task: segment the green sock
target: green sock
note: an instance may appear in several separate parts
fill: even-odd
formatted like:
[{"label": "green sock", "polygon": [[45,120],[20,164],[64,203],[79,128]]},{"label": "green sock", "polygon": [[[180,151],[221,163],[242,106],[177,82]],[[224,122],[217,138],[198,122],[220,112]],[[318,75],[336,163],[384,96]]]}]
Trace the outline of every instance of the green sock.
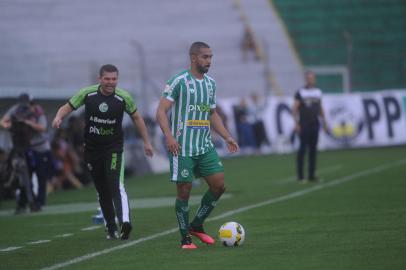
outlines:
[{"label": "green sock", "polygon": [[198,227],[203,225],[204,221],[210,214],[216,205],[217,201],[220,198],[210,191],[207,191],[202,198],[200,207],[197,211],[196,215],[191,224],[194,227]]},{"label": "green sock", "polygon": [[176,216],[178,221],[179,227],[180,232],[182,236],[183,237],[187,235],[189,230],[189,210],[188,201],[184,201],[177,199],[176,198],[175,207]]}]

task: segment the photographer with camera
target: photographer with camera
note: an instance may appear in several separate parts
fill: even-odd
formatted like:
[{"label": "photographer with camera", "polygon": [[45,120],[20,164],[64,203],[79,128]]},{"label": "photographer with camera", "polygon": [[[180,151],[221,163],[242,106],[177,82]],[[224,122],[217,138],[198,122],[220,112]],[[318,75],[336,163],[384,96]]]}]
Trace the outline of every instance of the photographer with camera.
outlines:
[{"label": "photographer with camera", "polygon": [[[12,151],[9,156],[9,164],[11,171],[9,178],[9,184],[14,183],[17,189],[16,196],[17,203],[16,214],[25,212],[28,203],[31,212],[35,212],[40,211],[42,206],[46,204],[47,184],[48,180],[52,177],[52,160],[49,140],[47,132],[47,119],[41,106],[33,102],[29,95],[24,93],[19,96],[18,103],[10,108],[1,119],[1,125],[10,131],[13,145]],[[38,192],[36,196],[33,190],[32,176],[34,172],[38,180]]]}]

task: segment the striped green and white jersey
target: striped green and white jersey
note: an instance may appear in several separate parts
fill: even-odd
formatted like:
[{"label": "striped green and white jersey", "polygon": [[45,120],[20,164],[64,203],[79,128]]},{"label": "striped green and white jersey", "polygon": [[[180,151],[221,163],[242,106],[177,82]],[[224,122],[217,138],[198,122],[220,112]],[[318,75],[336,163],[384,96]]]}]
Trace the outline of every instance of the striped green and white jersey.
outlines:
[{"label": "striped green and white jersey", "polygon": [[210,77],[205,74],[203,79],[199,80],[193,77],[189,70],[184,70],[168,80],[164,91],[163,96],[174,103],[172,107],[171,116],[171,128],[172,134],[179,144],[180,148],[179,154],[182,156],[195,156],[203,154],[214,147],[211,139],[210,124],[211,109],[216,109],[216,86],[215,81]]}]

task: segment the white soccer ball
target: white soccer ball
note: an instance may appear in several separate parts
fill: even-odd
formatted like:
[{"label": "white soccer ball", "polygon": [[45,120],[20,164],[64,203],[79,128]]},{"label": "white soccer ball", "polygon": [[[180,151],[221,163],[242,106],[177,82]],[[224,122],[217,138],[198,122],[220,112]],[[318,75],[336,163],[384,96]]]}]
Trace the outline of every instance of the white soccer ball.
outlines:
[{"label": "white soccer ball", "polygon": [[241,246],[243,243],[245,239],[245,231],[243,227],[239,223],[235,222],[227,222],[220,227],[219,232],[220,241],[222,242],[224,246],[228,247],[232,247]]}]

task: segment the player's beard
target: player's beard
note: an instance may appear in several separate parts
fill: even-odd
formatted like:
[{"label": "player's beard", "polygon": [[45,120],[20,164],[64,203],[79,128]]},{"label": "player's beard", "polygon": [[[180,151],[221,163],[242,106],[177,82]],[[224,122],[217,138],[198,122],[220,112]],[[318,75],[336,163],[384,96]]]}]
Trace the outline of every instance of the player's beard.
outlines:
[{"label": "player's beard", "polygon": [[210,65],[206,66],[197,65],[197,69],[199,73],[203,74],[207,73],[210,67]]}]

